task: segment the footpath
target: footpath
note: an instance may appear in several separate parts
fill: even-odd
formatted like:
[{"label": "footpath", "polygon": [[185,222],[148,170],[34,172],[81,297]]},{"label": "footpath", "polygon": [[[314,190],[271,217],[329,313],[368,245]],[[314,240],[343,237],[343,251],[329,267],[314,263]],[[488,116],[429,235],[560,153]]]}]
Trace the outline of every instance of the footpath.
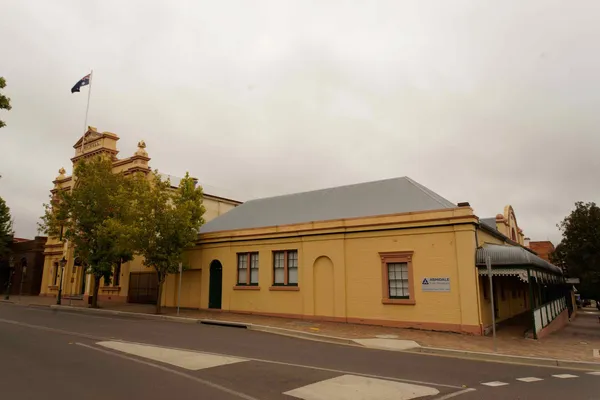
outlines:
[{"label": "footpath", "polygon": [[[474,336],[449,333],[342,323],[303,320],[193,309],[181,309],[179,316],[175,308],[164,308],[161,315],[154,315],[154,305],[100,303],[100,309],[90,309],[83,301],[63,299],[61,306],[56,306],[56,298],[32,296],[12,296],[8,302],[28,306],[43,306],[62,311],[109,314],[133,318],[158,319],[187,323],[202,323],[237,326],[253,330],[342,344],[357,345],[386,350],[409,351],[457,357],[526,364],[541,365],[600,370],[600,313],[592,309],[580,309],[575,317],[567,327],[540,340],[527,339],[523,337],[521,330],[508,327],[498,329],[495,350],[492,336]],[[0,305],[6,301],[0,299]]]}]

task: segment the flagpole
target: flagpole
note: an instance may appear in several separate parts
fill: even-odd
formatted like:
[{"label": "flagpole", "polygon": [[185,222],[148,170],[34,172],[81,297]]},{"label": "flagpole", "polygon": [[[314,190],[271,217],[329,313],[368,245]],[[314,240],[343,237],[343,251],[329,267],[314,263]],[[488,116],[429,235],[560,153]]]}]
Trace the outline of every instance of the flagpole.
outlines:
[{"label": "flagpole", "polygon": [[88,129],[87,124],[89,108],[91,94],[93,77],[93,70],[92,68],[90,75],[90,80],[89,84],[88,97],[85,116],[84,128],[84,132],[82,142],[82,156],[83,156],[85,148],[84,149],[85,141],[85,137]]}]

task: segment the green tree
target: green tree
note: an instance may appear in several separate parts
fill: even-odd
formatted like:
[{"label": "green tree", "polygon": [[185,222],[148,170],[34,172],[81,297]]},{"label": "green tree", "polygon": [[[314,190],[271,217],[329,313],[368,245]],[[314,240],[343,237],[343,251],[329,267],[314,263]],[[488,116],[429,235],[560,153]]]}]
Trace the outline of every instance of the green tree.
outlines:
[{"label": "green tree", "polygon": [[6,257],[10,252],[10,245],[12,242],[14,234],[13,231],[13,226],[11,218],[10,210],[6,203],[4,199],[0,197],[0,260]]},{"label": "green tree", "polygon": [[136,197],[134,179],[126,178],[122,173],[113,173],[111,160],[100,156],[87,160],[82,160],[76,166],[74,172],[75,185],[71,191],[59,191],[51,197],[50,203],[44,205],[45,210],[39,230],[53,237],[60,237],[74,245],[75,251],[85,267],[87,274],[92,274],[94,281],[92,307],[97,307],[98,292],[101,279],[111,280],[114,266],[121,261],[127,261],[132,258],[133,250],[131,243],[133,210]]},{"label": "green tree", "polygon": [[[0,109],[11,110],[10,99],[4,95],[0,92]],[[4,89],[6,86],[6,81],[4,77],[0,77],[0,89]],[[0,122],[0,128],[6,126],[6,125],[1,119]]]},{"label": "green tree", "polygon": [[161,312],[161,302],[164,283],[168,275],[179,271],[179,263],[183,263],[183,251],[196,242],[199,229],[204,222],[203,190],[187,173],[176,191],[172,189],[169,180],[161,180],[157,170],[153,181],[137,181],[140,188],[136,191],[141,194],[138,198],[140,204],[136,209],[138,213],[135,240],[136,253],[142,255],[144,265],[155,269],[159,283],[156,310],[157,315]]},{"label": "green tree", "polygon": [[552,256],[552,260],[555,264],[564,268],[569,276],[580,278],[581,283],[579,289],[583,297],[600,299],[600,208],[593,202],[576,202],[574,210],[557,225],[562,233],[563,237]]}]

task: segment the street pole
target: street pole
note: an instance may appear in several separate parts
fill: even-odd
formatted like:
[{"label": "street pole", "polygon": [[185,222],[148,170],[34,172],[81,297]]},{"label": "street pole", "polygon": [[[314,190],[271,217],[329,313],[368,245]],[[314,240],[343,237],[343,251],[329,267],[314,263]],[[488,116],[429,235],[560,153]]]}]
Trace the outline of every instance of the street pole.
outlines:
[{"label": "street pole", "polygon": [[495,310],[494,297],[493,280],[491,262],[491,258],[488,256],[486,260],[486,264],[489,280],[490,287],[491,307],[492,322],[493,338],[493,344],[494,352],[497,352],[496,335]]},{"label": "street pole", "polygon": [[66,260],[64,256],[59,262],[61,270],[61,274],[60,278],[58,295],[57,300],[57,305],[61,305],[62,291],[63,282],[64,276],[64,269],[66,262]]},{"label": "street pole", "polygon": [[177,315],[181,314],[180,313],[180,305],[181,293],[182,275],[182,264],[180,261],[179,266],[179,281],[178,296],[177,311]]},{"label": "street pole", "polygon": [[27,261],[25,257],[24,256],[21,260],[21,265],[22,267],[20,284],[19,295],[19,302],[21,302],[22,291],[23,287],[23,283],[25,279],[27,266]]},{"label": "street pole", "polygon": [[12,279],[12,275],[14,274],[13,263],[13,256],[10,256],[9,259],[9,271],[7,289],[5,297],[5,300],[9,300],[10,296],[10,292]]}]

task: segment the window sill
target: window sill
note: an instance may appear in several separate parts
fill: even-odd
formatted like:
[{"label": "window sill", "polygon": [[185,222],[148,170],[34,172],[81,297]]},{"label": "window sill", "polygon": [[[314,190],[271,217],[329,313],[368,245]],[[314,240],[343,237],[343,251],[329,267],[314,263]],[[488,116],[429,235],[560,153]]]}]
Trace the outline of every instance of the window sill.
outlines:
[{"label": "window sill", "polygon": [[272,286],[268,289],[271,291],[298,291],[301,289],[297,286]]},{"label": "window sill", "polygon": [[117,292],[121,290],[120,286],[103,286],[99,288],[101,289],[99,290],[106,292]]},{"label": "window sill", "polygon": [[391,304],[410,305],[415,305],[416,301],[413,299],[391,299],[385,298],[383,299],[382,300],[382,304]]},{"label": "window sill", "polygon": [[233,287],[233,290],[259,290],[261,289],[260,286],[246,285],[237,285]]}]

